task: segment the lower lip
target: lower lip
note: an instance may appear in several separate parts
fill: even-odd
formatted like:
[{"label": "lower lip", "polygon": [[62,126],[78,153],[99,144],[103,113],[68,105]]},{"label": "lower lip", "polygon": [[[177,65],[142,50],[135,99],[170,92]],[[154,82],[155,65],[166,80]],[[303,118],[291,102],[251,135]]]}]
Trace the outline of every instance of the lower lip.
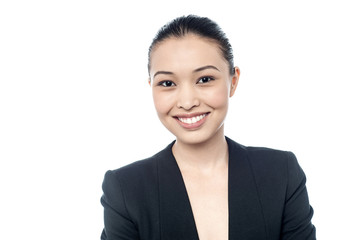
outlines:
[{"label": "lower lip", "polygon": [[208,116],[208,112],[206,115],[206,116],[197,122],[188,124],[188,123],[181,122],[178,118],[175,118],[180,125],[185,128],[190,130],[194,130],[197,129],[203,125],[206,120]]}]

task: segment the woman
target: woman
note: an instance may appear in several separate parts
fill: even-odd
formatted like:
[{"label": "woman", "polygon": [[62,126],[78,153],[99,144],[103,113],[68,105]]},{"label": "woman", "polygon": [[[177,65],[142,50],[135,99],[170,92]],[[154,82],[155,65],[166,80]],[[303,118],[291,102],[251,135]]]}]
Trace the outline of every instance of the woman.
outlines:
[{"label": "woman", "polygon": [[149,83],[152,89],[155,107],[160,120],[167,129],[175,135],[176,140],[160,152],[149,158],[106,173],[103,184],[104,193],[101,199],[104,210],[104,228],[101,239],[137,239],[152,240],[166,239],[173,240],[180,239],[184,240],[199,239],[203,240],[248,239],[272,240],[281,239],[315,239],[315,229],[311,222],[313,211],[309,204],[305,183],[305,176],[293,153],[263,148],[245,147],[224,136],[224,121],[227,113],[229,99],[235,92],[240,74],[239,68],[233,66],[233,57],[231,45],[219,26],[209,19],[191,15],[175,19],[160,30],[150,46],[148,67],[149,73]]}]

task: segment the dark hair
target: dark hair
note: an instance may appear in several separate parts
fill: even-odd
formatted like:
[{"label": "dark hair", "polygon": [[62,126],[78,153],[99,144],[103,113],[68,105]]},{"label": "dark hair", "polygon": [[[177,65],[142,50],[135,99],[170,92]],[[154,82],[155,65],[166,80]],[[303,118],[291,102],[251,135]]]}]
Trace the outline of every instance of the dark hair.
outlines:
[{"label": "dark hair", "polygon": [[171,37],[175,37],[178,38],[183,37],[190,33],[198,35],[201,37],[207,38],[214,41],[218,44],[221,51],[225,60],[228,62],[231,75],[235,74],[234,73],[234,69],[233,54],[232,47],[228,39],[225,34],[219,26],[215,22],[210,19],[205,17],[201,17],[193,15],[189,15],[176,18],[162,27],[158,32],[152,42],[149,48],[148,55],[148,74],[150,70],[150,56],[153,48],[159,43]]}]

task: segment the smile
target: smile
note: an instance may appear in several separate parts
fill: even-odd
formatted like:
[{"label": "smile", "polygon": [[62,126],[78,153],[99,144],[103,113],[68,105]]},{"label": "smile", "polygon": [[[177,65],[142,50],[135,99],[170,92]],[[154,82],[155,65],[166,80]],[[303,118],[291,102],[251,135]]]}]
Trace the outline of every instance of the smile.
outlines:
[{"label": "smile", "polygon": [[178,120],[184,123],[189,124],[194,124],[198,122],[204,118],[207,114],[201,114],[203,115],[196,116],[189,118],[182,118],[178,117]]},{"label": "smile", "polygon": [[189,130],[196,130],[200,128],[206,121],[207,118],[209,114],[209,112],[205,112],[207,113],[196,113],[185,115],[187,114],[178,115],[174,117],[180,125],[181,126],[186,129]]}]

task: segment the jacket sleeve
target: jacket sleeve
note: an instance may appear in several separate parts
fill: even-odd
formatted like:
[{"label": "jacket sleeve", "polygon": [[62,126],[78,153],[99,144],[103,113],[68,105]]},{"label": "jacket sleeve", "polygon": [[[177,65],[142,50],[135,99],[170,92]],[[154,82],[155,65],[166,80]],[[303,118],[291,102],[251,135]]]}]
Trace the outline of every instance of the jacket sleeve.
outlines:
[{"label": "jacket sleeve", "polygon": [[139,235],[136,226],[130,217],[125,204],[124,195],[122,191],[120,182],[117,177],[112,171],[108,171],[105,175],[102,187],[103,189],[103,194],[101,198],[101,202],[104,208],[104,227],[103,231],[101,235],[101,240],[135,240],[139,239]]},{"label": "jacket sleeve", "polygon": [[306,177],[303,171],[299,165],[295,156],[293,153],[289,152],[288,167],[288,180],[284,212],[283,214],[282,235],[282,240],[312,240],[316,239],[316,231],[311,221],[313,214],[313,210],[309,203],[309,201],[306,186]]}]

